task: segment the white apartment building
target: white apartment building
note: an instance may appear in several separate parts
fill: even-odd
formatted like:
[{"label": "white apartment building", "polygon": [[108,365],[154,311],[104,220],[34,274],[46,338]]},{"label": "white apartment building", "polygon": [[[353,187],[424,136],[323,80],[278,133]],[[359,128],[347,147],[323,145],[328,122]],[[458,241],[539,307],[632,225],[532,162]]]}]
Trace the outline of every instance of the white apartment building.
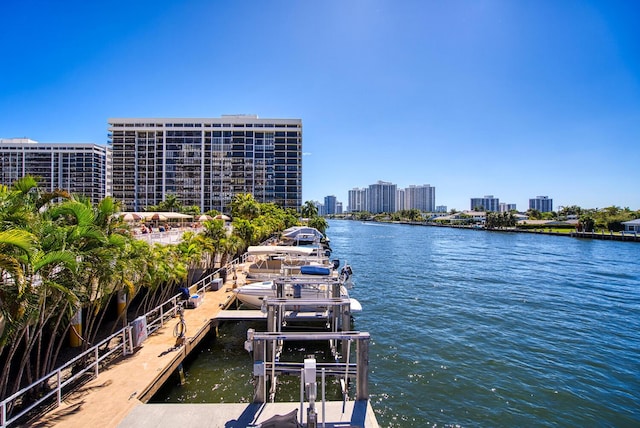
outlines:
[{"label": "white apartment building", "polygon": [[368,189],[364,188],[355,188],[348,191],[348,208],[349,212],[358,212],[367,210],[367,197]]},{"label": "white apartment building", "polygon": [[95,204],[110,194],[109,183],[109,147],[88,143],[41,143],[27,138],[13,138],[11,139],[0,139],[0,184],[9,186],[18,179],[28,175],[38,178],[38,187],[43,191],[51,192],[57,189],[65,190],[73,194],[79,194],[87,197]]},{"label": "white apartment building", "polygon": [[408,209],[406,204],[407,200],[406,198],[405,189],[397,189],[396,194],[396,211],[401,211],[407,209]]},{"label": "white apartment building", "polygon": [[412,185],[404,189],[404,209],[408,210],[413,209],[417,209],[423,212],[431,212],[435,211],[435,187],[426,184],[420,186]]},{"label": "white apartment building", "polygon": [[391,213],[396,212],[396,195],[397,185],[389,182],[378,181],[376,184],[369,185],[367,197],[367,211],[373,214],[382,213]]},{"label": "white apartment building", "polygon": [[162,201],[167,194],[175,194],[183,205],[198,205],[204,213],[212,209],[228,213],[231,200],[237,193],[251,193],[257,202],[273,202],[284,208],[299,209],[302,203],[302,123],[300,119],[262,119],[255,115],[224,115],[218,118],[109,118],[109,142],[112,152],[113,178],[113,197],[124,202],[128,210],[141,210]]},{"label": "white apartment building", "polygon": [[499,203],[499,212],[508,212],[515,211],[516,209],[516,204],[502,203],[503,202]]}]

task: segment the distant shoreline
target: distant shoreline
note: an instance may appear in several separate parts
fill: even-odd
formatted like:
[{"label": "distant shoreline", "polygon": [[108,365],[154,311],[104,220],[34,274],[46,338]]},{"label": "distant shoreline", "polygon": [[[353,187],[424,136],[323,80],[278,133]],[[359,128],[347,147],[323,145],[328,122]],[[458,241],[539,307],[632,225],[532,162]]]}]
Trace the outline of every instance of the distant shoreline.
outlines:
[{"label": "distant shoreline", "polygon": [[613,232],[605,233],[604,231],[600,232],[580,232],[576,231],[560,232],[543,228],[535,229],[504,228],[500,229],[490,229],[475,225],[460,225],[444,224],[432,222],[393,221],[362,220],[358,219],[338,218],[336,217],[331,219],[340,220],[356,221],[385,224],[400,224],[416,226],[446,227],[451,228],[466,229],[480,231],[497,232],[520,233],[540,234],[585,239],[614,240],[628,242],[640,242],[640,235],[636,233]]}]

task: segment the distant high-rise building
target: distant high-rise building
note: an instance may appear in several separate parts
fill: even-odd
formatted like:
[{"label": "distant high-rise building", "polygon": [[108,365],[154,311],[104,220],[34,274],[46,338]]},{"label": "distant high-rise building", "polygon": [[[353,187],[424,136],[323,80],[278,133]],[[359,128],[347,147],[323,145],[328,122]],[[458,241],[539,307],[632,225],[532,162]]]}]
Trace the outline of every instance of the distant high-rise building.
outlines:
[{"label": "distant high-rise building", "polygon": [[396,211],[401,211],[406,209],[406,194],[405,189],[397,189],[396,194]]},{"label": "distant high-rise building", "polygon": [[0,139],[0,184],[11,185],[14,181],[27,175],[31,175],[39,178],[38,187],[44,191],[50,191],[61,189],[73,194],[80,194],[89,198],[95,204],[110,194],[109,184],[109,147],[87,143],[39,143],[33,140],[25,139]]},{"label": "distant high-rise building", "polygon": [[362,188],[355,188],[348,191],[348,212],[358,212],[367,210],[367,197],[368,189]]},{"label": "distant high-rise building", "polygon": [[508,212],[515,211],[516,209],[516,204],[500,203],[499,206],[499,212]]},{"label": "distant high-rise building", "polygon": [[405,209],[417,209],[424,212],[433,212],[435,208],[435,187],[434,187],[427,184],[419,186],[412,185],[404,190],[405,198]]},{"label": "distant high-rise building", "polygon": [[285,208],[300,209],[302,197],[302,124],[300,119],[261,119],[254,115],[224,115],[220,118],[123,118],[109,119],[109,138],[113,159],[113,196],[125,203],[128,209],[140,210],[163,201],[167,194],[174,194],[183,205],[198,205],[203,212],[213,210],[228,212],[231,200],[237,193],[251,193],[257,202],[273,202]]},{"label": "distant high-rise building", "polygon": [[396,211],[396,193],[397,185],[389,182],[378,181],[376,184],[369,185],[368,200],[368,211],[374,214],[379,213],[392,213]]},{"label": "distant high-rise building", "polygon": [[341,202],[336,202],[336,214],[343,214],[343,203]]},{"label": "distant high-rise building", "polygon": [[448,207],[444,205],[443,205],[436,206],[435,211],[435,212],[440,213],[444,213],[448,212],[447,208]]},{"label": "distant high-rise building", "polygon": [[498,212],[499,210],[499,198],[494,198],[493,195],[487,195],[482,198],[471,198],[470,208],[472,211],[481,208],[485,211],[489,211]]},{"label": "distant high-rise building", "polygon": [[553,200],[546,196],[536,196],[538,197],[529,200],[529,209],[534,209],[540,212],[553,212]]},{"label": "distant high-rise building", "polygon": [[324,201],[325,211],[324,215],[329,215],[336,214],[336,204],[337,200],[336,196],[332,195],[328,196],[325,196]]}]

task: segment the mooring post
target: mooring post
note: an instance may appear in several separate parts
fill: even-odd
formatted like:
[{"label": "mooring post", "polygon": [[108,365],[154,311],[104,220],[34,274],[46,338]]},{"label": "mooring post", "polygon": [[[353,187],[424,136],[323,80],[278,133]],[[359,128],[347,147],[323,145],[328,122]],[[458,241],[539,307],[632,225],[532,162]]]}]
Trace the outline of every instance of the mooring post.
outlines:
[{"label": "mooring post", "polygon": [[264,403],[266,400],[266,374],[264,356],[264,347],[265,343],[264,340],[254,340],[253,345],[253,354],[254,360],[253,375],[256,380],[254,390],[254,403]]},{"label": "mooring post", "polygon": [[350,301],[346,300],[348,301],[340,306],[341,310],[342,320],[341,330],[344,331],[348,331],[350,330],[351,320]]},{"label": "mooring post", "polygon": [[357,370],[356,393],[356,400],[369,400],[368,387],[368,376],[369,354],[369,347],[370,339],[368,336],[367,338],[363,338],[357,341]]}]

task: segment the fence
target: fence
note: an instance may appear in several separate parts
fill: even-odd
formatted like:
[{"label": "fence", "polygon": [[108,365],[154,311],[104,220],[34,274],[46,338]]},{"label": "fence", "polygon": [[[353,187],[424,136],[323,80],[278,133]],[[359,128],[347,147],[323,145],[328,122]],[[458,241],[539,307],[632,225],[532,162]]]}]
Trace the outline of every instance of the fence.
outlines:
[{"label": "fence", "polygon": [[[33,411],[48,406],[56,407],[60,405],[64,395],[72,392],[74,388],[99,374],[100,364],[121,355],[127,355],[131,341],[131,327],[127,326],[105,339],[95,346],[74,358],[59,368],[26,387],[8,397],[0,403],[0,427],[4,428]],[[111,341],[118,338],[122,338],[114,348],[108,349]],[[31,403],[36,394],[44,394],[40,397]],[[21,409],[13,414],[17,408]]]},{"label": "fence", "polygon": [[[125,327],[45,376],[3,400],[0,404],[0,428],[4,428],[30,414],[48,408],[59,407],[64,396],[74,391],[76,388],[99,375],[100,365],[106,366],[111,361],[120,356],[126,356],[133,352],[133,328],[131,323]],[[146,334],[152,334],[163,326],[167,319],[175,317],[181,304],[181,295],[176,295],[143,315],[146,321]],[[221,274],[221,269],[217,269],[191,286],[190,291],[202,296],[210,286],[216,276]],[[239,259],[235,259],[225,266],[226,270],[235,269],[238,264],[246,261],[246,254]],[[110,345],[113,340],[119,341],[112,349]]]}]

